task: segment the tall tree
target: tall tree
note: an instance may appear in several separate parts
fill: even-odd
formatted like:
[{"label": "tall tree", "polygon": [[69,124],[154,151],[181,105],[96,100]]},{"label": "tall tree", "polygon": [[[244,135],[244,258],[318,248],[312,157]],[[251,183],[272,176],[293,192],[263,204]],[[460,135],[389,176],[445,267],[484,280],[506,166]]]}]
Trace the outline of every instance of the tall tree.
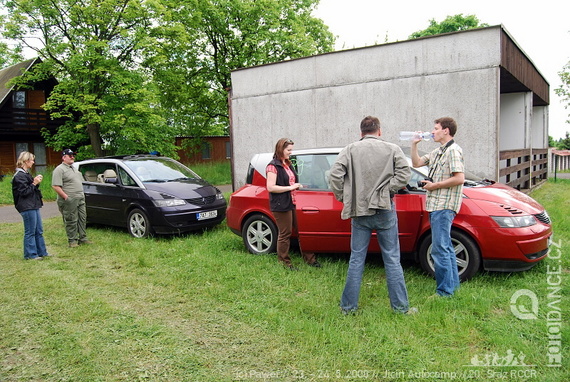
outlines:
[{"label": "tall tree", "polygon": [[480,23],[479,19],[476,16],[472,15],[463,16],[463,14],[458,14],[453,16],[448,16],[442,21],[438,23],[434,19],[430,19],[428,28],[413,33],[408,37],[411,39],[445,33],[490,26],[485,23]]},{"label": "tall tree", "polygon": [[[559,88],[555,89],[555,93],[562,98],[561,102],[565,102],[564,108],[567,109],[570,107],[570,62],[568,62],[558,74],[562,82]],[[570,123],[570,113],[568,116],[569,119],[566,120],[566,123]]]},{"label": "tall tree", "polygon": [[12,48],[10,48],[7,42],[3,41],[4,30],[3,30],[2,26],[6,17],[3,13],[0,16],[0,69],[7,67],[22,61],[23,59],[21,52],[21,47],[17,46],[17,45]]},{"label": "tall tree", "polygon": [[161,32],[172,37],[163,43],[147,64],[153,68],[156,83],[163,89],[178,89],[173,92],[162,91],[162,104],[171,111],[169,116],[175,125],[184,127],[187,135],[217,134],[225,132],[228,125],[228,91],[231,87],[231,70],[331,51],[334,45],[334,38],[322,21],[311,16],[319,0],[173,0],[169,3],[171,12]]},{"label": "tall tree", "polygon": [[18,48],[14,49],[10,49],[8,45],[4,42],[0,42],[0,69],[10,66],[19,62],[23,60],[21,53],[21,49]]},{"label": "tall tree", "polygon": [[227,91],[230,87],[230,72],[237,68],[294,58],[333,50],[334,38],[322,21],[310,16],[319,0],[0,0],[9,12],[4,24],[5,35],[36,51],[43,62],[21,80],[21,85],[53,74],[59,82],[45,106],[56,117],[69,117],[69,123],[48,140],[50,146],[58,148],[75,144],[88,137],[95,155],[102,155],[104,146],[119,154],[144,149],[170,153],[174,150],[172,134],[199,136],[224,133],[228,124]]},{"label": "tall tree", "polygon": [[560,139],[556,147],[561,150],[570,150],[570,132],[567,131],[565,134],[565,137]]},{"label": "tall tree", "polygon": [[70,121],[53,136],[46,138],[51,147],[60,148],[64,145],[76,145],[88,137],[93,153],[98,156],[103,155],[103,143],[115,151],[130,152],[145,149],[156,149],[162,151],[173,151],[165,144],[166,126],[160,112],[155,107],[158,103],[147,74],[140,67],[140,53],[145,45],[152,42],[149,36],[156,10],[152,1],[132,0],[0,0],[9,12],[4,25],[6,37],[16,40],[19,44],[35,51],[43,62],[18,80],[22,86],[31,81],[54,75],[59,82],[44,107],[56,117],[67,117]]}]

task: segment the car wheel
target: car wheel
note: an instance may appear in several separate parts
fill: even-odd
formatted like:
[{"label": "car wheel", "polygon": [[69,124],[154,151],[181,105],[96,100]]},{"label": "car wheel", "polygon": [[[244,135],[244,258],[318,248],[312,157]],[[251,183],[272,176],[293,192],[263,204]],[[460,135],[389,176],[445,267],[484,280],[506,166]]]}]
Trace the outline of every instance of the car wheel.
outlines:
[{"label": "car wheel", "polygon": [[257,214],[248,218],[243,225],[242,234],[243,241],[249,252],[260,255],[264,254],[275,253],[277,244],[277,236],[278,238],[277,228],[275,224],[267,215]]},{"label": "car wheel", "polygon": [[142,210],[138,209],[134,209],[129,213],[127,221],[129,233],[134,237],[139,238],[143,238],[148,237],[151,233],[152,229],[151,228],[150,222],[146,214]]},{"label": "car wheel", "polygon": [[[480,267],[481,259],[480,251],[473,239],[466,234],[460,231],[452,230],[451,235],[452,243],[455,249],[459,277],[462,282],[470,279],[477,273]],[[435,275],[434,270],[434,266],[431,254],[432,245],[431,234],[429,234],[423,240],[419,248],[419,258],[422,269],[433,277]]]}]

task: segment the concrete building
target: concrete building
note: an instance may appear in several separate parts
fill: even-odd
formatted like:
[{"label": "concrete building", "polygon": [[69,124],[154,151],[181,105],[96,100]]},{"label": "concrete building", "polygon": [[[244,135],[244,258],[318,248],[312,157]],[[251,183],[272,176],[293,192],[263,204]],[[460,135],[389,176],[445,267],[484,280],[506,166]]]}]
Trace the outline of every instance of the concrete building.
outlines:
[{"label": "concrete building", "polygon": [[[250,157],[256,152],[272,152],[276,141],[282,137],[290,137],[297,148],[342,146],[359,139],[359,123],[367,114],[380,117],[384,139],[398,143],[398,132],[404,130],[432,130],[434,119],[444,116],[456,118],[459,127],[456,141],[463,147],[467,169],[479,176],[500,181],[522,190],[530,189],[548,177],[548,120],[549,84],[503,26],[495,26],[325,54],[233,71],[230,107],[230,130],[233,158],[234,188],[244,184]],[[434,143],[422,143],[426,151],[438,146]],[[410,146],[409,142],[400,142],[401,146]]]}]

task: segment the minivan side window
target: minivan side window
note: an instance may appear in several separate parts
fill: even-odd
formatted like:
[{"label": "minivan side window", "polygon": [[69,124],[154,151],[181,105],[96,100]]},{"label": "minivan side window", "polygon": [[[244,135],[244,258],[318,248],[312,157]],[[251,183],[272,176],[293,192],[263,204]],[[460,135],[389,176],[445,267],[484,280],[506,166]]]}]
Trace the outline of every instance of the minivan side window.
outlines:
[{"label": "minivan side window", "polygon": [[126,170],[119,166],[118,173],[121,183],[125,186],[137,186],[136,182],[135,181],[126,171]]},{"label": "minivan side window", "polygon": [[97,182],[97,176],[98,174],[96,170],[93,165],[82,165],[84,166],[80,166],[79,170],[82,174],[85,181],[90,182]]},{"label": "minivan side window", "polygon": [[82,174],[85,181],[88,182],[100,183],[105,184],[104,175],[105,170],[111,170],[115,171],[116,167],[114,163],[92,163],[80,165],[79,170]]},{"label": "minivan side window", "polygon": [[337,158],[337,154],[312,154],[308,155],[297,155],[291,158],[299,177],[299,181],[306,189],[330,190],[329,181],[330,168]]},{"label": "minivan side window", "polygon": [[89,164],[80,165],[79,170],[82,174],[85,181],[88,182],[100,182],[99,178],[100,179],[106,167],[102,164],[98,163],[93,163]]}]

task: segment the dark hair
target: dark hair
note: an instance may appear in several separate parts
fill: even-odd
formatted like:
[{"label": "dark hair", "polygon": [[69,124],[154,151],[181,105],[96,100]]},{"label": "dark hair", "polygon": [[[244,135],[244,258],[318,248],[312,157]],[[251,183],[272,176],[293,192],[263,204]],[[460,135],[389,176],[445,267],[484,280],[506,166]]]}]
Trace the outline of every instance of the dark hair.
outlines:
[{"label": "dark hair", "polygon": [[286,138],[282,138],[277,141],[277,142],[275,146],[274,158],[282,161],[288,165],[292,164],[291,163],[289,159],[284,160],[283,152],[289,145],[293,145],[295,143],[290,139]]},{"label": "dark hair", "polygon": [[455,120],[453,118],[449,117],[441,117],[443,118],[439,118],[434,121],[435,124],[440,124],[443,129],[445,128],[449,129],[449,132],[452,137],[454,137],[457,131],[457,124]]},{"label": "dark hair", "polygon": [[380,128],[380,122],[378,118],[370,116],[367,116],[362,120],[360,125],[361,133],[364,134],[368,134],[377,132]]}]

